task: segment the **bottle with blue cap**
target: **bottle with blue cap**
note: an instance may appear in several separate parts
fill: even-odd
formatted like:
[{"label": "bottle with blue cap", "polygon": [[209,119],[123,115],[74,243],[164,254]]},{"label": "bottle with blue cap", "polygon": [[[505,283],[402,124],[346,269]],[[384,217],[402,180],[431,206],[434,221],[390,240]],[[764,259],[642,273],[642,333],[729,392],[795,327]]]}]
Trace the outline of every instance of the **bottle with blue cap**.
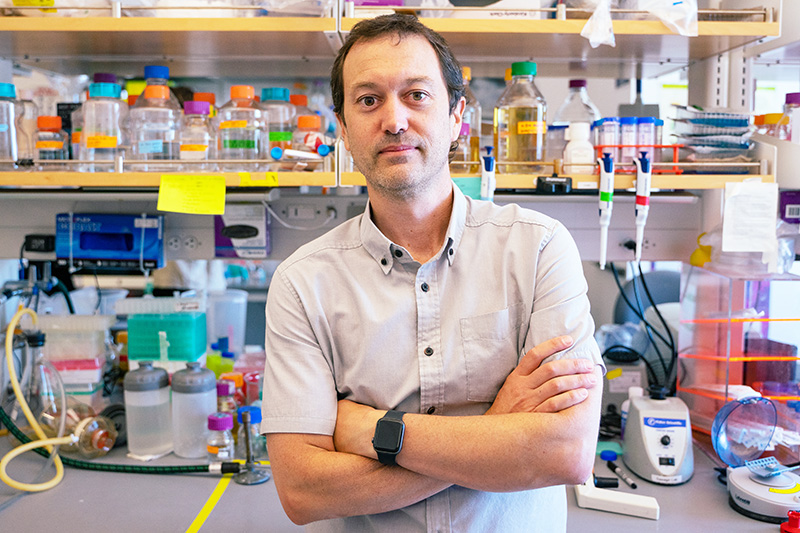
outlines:
[{"label": "bottle with blue cap", "polygon": [[119,85],[108,83],[92,83],[89,87],[89,98],[82,106],[83,124],[80,149],[81,159],[89,162],[81,166],[81,171],[88,172],[114,172],[114,160],[118,155],[122,155],[122,144],[123,134],[121,125],[127,120],[128,110],[127,104],[120,99],[121,89]]},{"label": "bottle with blue cap", "polygon": [[18,153],[16,125],[16,120],[18,113],[18,103],[16,99],[16,90],[15,85],[8,83],[0,83],[0,170],[12,170],[16,168],[16,162],[18,158]]},{"label": "bottle with blue cap", "polygon": [[[268,135],[263,137],[266,145],[264,153],[271,159],[278,159],[271,155],[273,148],[279,148],[283,151],[291,147],[293,126],[295,118],[295,106],[289,102],[290,94],[289,89],[277,87],[262,88],[260,107],[267,112],[268,120]],[[277,165],[273,164],[268,166],[268,170],[279,170]]]},{"label": "bottle with blue cap", "polygon": [[[237,414],[237,418],[239,426],[236,442],[236,457],[240,459],[247,459],[247,442],[249,441],[250,448],[253,460],[268,460],[268,455],[265,436],[260,433],[260,425],[262,418],[260,407],[250,406],[238,407]],[[250,423],[245,426],[242,414],[247,411],[250,415]],[[246,431],[250,435],[248,440],[245,435]]]},{"label": "bottle with blue cap", "polygon": [[[166,86],[169,90],[169,80],[170,76],[168,67],[160,65],[149,65],[144,67],[145,89],[150,86]],[[168,99],[170,105],[175,109],[180,110],[180,104],[177,98],[170,89]],[[139,98],[132,107],[134,108],[146,106],[148,103]]]}]

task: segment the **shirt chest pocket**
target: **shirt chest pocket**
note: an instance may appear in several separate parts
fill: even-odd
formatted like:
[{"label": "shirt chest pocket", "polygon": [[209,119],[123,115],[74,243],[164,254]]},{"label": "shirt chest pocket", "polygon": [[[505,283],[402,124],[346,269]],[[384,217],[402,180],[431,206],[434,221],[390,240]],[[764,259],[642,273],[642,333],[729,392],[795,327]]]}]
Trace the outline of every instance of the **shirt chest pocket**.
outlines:
[{"label": "shirt chest pocket", "polygon": [[467,400],[479,402],[493,402],[509,373],[517,366],[519,355],[518,341],[521,321],[522,304],[515,304],[504,310],[461,319],[460,324],[465,364],[467,387]]}]

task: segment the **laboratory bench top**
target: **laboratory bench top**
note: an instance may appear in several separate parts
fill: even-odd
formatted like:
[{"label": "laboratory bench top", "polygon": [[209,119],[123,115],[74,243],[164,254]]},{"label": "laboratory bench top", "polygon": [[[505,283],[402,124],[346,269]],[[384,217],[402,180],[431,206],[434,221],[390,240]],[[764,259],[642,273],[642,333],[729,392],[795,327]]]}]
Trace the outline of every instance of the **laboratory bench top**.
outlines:
[{"label": "laboratory bench top", "polygon": [[[159,531],[262,531],[271,533],[298,532],[304,529],[293,524],[283,512],[272,480],[260,485],[240,486],[225,478],[208,475],[155,475],[94,472],[66,467],[62,483],[49,491],[23,496],[0,512],[0,524],[14,524],[28,531],[56,527],[61,532],[109,531],[122,532]],[[661,486],[637,479],[638,488],[633,490],[621,482],[618,489],[655,497],[660,505],[660,520],[652,520],[607,512],[577,508],[573,487],[566,488],[569,507],[568,532],[592,531],[622,533],[721,531],[742,533],[779,531],[778,525],[759,522],[741,515],[729,507],[726,489],[717,479],[716,465],[699,447],[695,447],[695,472],[690,481],[680,486]],[[10,472],[15,479],[30,482],[45,461],[40,457],[26,454],[10,463]],[[102,462],[132,463],[120,448]],[[0,506],[15,496],[15,491],[0,482]],[[156,461],[157,464],[197,464],[171,455]],[[598,457],[594,473],[599,476],[614,476]],[[11,449],[7,437],[0,437],[0,455]]]}]

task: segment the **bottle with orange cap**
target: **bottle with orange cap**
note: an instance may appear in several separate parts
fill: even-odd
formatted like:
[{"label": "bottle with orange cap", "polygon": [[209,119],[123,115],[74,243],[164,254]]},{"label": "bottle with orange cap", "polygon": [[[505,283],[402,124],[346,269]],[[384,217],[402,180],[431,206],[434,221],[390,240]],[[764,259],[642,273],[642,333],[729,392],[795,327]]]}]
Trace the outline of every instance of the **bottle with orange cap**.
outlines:
[{"label": "bottle with orange cap", "polygon": [[[310,116],[318,114],[308,106],[308,97],[304,94],[292,94],[290,97],[290,103],[295,106],[295,118],[304,115]],[[324,131],[322,129],[323,125],[321,119],[320,124],[320,132]],[[296,126],[296,119],[295,124]]]},{"label": "bottle with orange cap", "polygon": [[62,129],[62,121],[60,116],[39,116],[37,119],[37,129],[34,139],[34,148],[35,152],[34,157],[37,162],[37,170],[46,170],[63,169],[65,165],[58,165],[49,162],[67,160],[69,155],[69,150],[67,142],[67,134]]},{"label": "bottle with orange cap", "polygon": [[195,92],[193,96],[193,101],[208,102],[209,106],[209,117],[212,119],[216,118],[218,112],[218,108],[216,106],[216,97],[214,93],[208,92]]},{"label": "bottle with orange cap", "polygon": [[230,87],[231,100],[221,107],[217,119],[219,143],[219,158],[223,160],[231,160],[231,163],[225,163],[220,166],[222,171],[239,171],[259,168],[258,164],[248,163],[243,165],[242,160],[257,160],[262,159],[262,138],[267,134],[268,115],[255,100],[255,88],[248,85],[238,85]]},{"label": "bottle with orange cap", "polygon": [[[180,110],[181,108],[180,103],[175,95],[169,89],[169,67],[158,65],[149,65],[144,67],[144,74],[146,86],[163,86],[168,88],[168,99],[171,106],[175,109]],[[136,107],[146,106],[145,102],[140,99],[133,105]]]},{"label": "bottle with orange cap", "polygon": [[129,135],[131,146],[131,159],[135,161],[142,161],[147,163],[133,165],[136,170],[151,171],[163,171],[176,170],[176,166],[169,164],[159,164],[158,161],[170,161],[179,159],[179,142],[178,135],[181,117],[180,110],[174,107],[169,99],[170,91],[166,85],[148,85],[138,99],[130,112],[129,127]]},{"label": "bottle with orange cap", "polygon": [[[297,126],[292,135],[292,149],[297,151],[313,153],[321,156],[328,154],[327,150],[320,151],[320,148],[328,145],[324,136],[320,131],[321,127],[321,116],[314,114],[310,115],[301,115],[297,117]],[[322,166],[322,161],[314,159],[302,160],[305,165],[304,170],[319,170]]]}]

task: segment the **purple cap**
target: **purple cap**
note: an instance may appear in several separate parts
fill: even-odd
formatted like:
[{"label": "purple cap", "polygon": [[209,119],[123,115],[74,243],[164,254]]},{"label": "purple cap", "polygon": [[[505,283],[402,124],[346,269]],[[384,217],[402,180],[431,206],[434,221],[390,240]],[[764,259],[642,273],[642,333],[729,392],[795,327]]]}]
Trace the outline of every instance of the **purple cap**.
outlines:
[{"label": "purple cap", "polygon": [[208,430],[217,431],[229,430],[233,428],[233,418],[231,412],[216,412],[208,416]]},{"label": "purple cap", "polygon": [[785,97],[785,104],[800,104],[800,92],[797,92],[793,93],[787,93]]},{"label": "purple cap", "polygon": [[588,86],[587,85],[587,81],[584,79],[573,79],[569,81],[569,88],[584,87]]},{"label": "purple cap", "polygon": [[115,74],[107,73],[95,73],[93,76],[93,83],[117,83],[117,77]]},{"label": "purple cap", "polygon": [[184,104],[184,111],[186,115],[208,115],[210,111],[210,103],[206,101],[186,101]]},{"label": "purple cap", "polygon": [[233,381],[225,379],[218,380],[216,385],[217,389],[217,396],[232,396],[235,392],[235,384]]}]

